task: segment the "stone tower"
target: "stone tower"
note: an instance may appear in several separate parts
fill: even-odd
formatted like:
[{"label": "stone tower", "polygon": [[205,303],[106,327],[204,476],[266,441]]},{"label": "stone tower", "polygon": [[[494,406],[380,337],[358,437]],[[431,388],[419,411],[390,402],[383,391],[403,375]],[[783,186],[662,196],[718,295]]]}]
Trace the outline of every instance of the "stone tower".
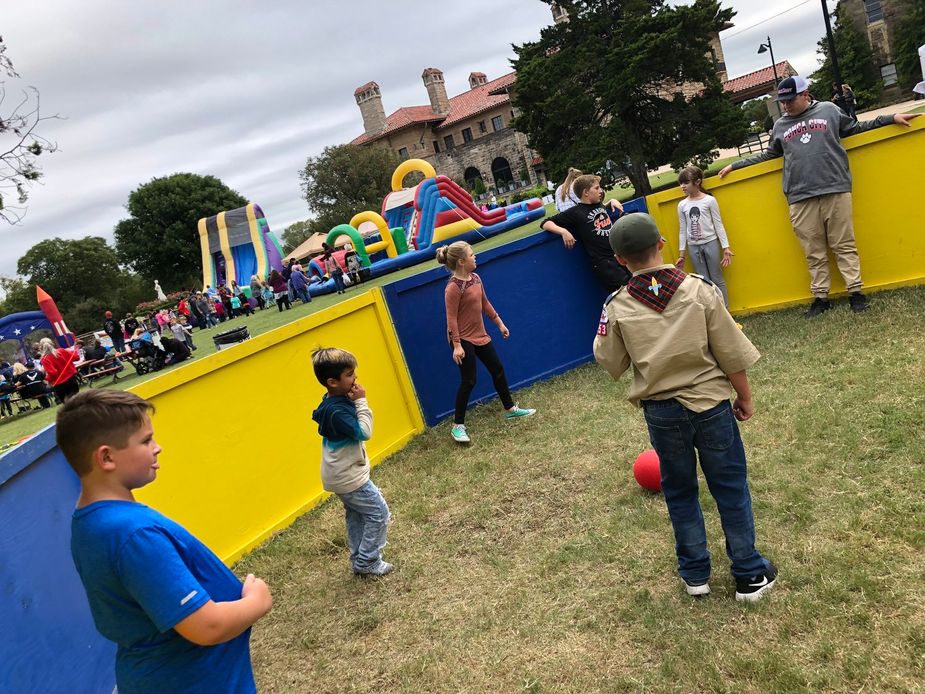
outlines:
[{"label": "stone tower", "polygon": [[551,2],[550,7],[555,25],[569,21],[567,10],[561,7],[555,2]]},{"label": "stone tower", "polygon": [[443,73],[439,69],[433,68],[426,68],[422,74],[422,79],[428,94],[431,106],[433,111],[438,114],[445,114],[449,113],[449,102],[446,91]]},{"label": "stone tower", "polygon": [[387,122],[379,86],[376,82],[372,81],[354,90],[355,99],[360,109],[364,125],[365,135],[373,135],[381,132],[386,129]]},{"label": "stone tower", "polygon": [[487,80],[485,73],[479,72],[472,72],[469,76],[469,81],[470,89],[473,89],[479,86],[486,84]]}]

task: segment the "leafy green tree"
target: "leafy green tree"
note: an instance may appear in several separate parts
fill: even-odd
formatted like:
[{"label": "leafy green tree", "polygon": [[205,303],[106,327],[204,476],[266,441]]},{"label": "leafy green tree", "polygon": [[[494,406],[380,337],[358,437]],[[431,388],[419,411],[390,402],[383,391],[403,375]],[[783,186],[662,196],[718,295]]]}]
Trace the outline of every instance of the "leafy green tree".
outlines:
[{"label": "leafy green tree", "polygon": [[[842,82],[851,86],[859,110],[877,103],[881,96],[882,84],[869,43],[865,37],[854,24],[849,15],[838,5],[834,13],[833,34]],[[817,43],[817,55],[821,61],[820,67],[810,76],[813,82],[812,94],[815,98],[821,100],[830,100],[834,92],[835,81],[828,40],[824,35]]]},{"label": "leafy green tree", "polygon": [[[30,188],[42,175],[36,164],[37,157],[44,153],[54,152],[58,147],[35,131],[41,122],[59,116],[41,117],[39,91],[32,87],[24,90],[21,97],[14,97],[12,109],[6,112],[4,105],[8,97],[4,80],[0,79],[0,144],[0,212],[0,220],[11,224],[19,222],[24,214]],[[4,75],[9,78],[19,77],[10,59],[5,53],[7,48],[0,36],[0,76]]]},{"label": "leafy green tree", "polygon": [[82,239],[68,240],[57,238],[42,241],[30,248],[18,261],[17,271],[21,277],[0,279],[0,287],[5,291],[5,299],[0,307],[5,312],[38,310],[34,285],[39,285],[53,297],[70,328],[78,333],[100,328],[105,310],[111,310],[117,315],[122,315],[136,305],[140,299],[153,296],[153,289],[144,290],[139,278],[128,274],[119,265],[115,250],[99,237],[86,237]]},{"label": "leafy green tree", "polygon": [[294,222],[288,226],[282,233],[281,240],[285,256],[301,244],[317,231],[322,231],[316,220],[311,219]]},{"label": "leafy green tree", "polygon": [[34,287],[21,278],[0,277],[0,289],[4,297],[0,304],[0,316],[7,315],[13,313],[38,310],[36,293]]},{"label": "leafy green tree", "polygon": [[925,0],[905,0],[900,9],[904,13],[902,21],[897,26],[894,44],[898,76],[900,84],[904,90],[908,90],[923,79],[921,65],[917,50],[919,46],[925,45]]},{"label": "leafy green tree", "polygon": [[[569,21],[545,28],[539,41],[515,47],[517,79],[513,105],[521,112],[512,125],[528,135],[532,147],[539,151],[550,171],[565,171],[571,165],[586,171],[602,171],[605,186],[613,184],[621,168],[639,195],[650,193],[648,170],[667,163],[679,167],[690,161],[705,165],[717,157],[716,148],[740,145],[748,129],[744,114],[725,97],[710,56],[709,39],[735,15],[732,10],[722,9],[716,0],[696,0],[692,5],[673,7],[663,0],[564,0],[558,4],[569,13]],[[701,85],[685,94],[684,85]]]},{"label": "leafy green tree", "polygon": [[55,298],[60,307],[72,307],[90,296],[103,297],[119,288],[122,273],[115,251],[102,237],[87,237],[82,239],[70,240],[55,238],[42,241],[30,248],[17,262],[17,273],[26,278],[30,285],[40,285]]},{"label": "leafy green tree", "polygon": [[120,261],[150,282],[157,279],[167,292],[193,286],[201,276],[202,265],[198,227],[199,219],[244,206],[248,201],[215,177],[186,173],[178,173],[167,177],[155,178],[130,193],[126,207],[131,217],[121,220],[115,227],[116,246]]},{"label": "leafy green tree", "polygon": [[[369,210],[379,211],[384,196],[391,190],[391,176],[401,160],[397,154],[383,147],[371,146],[362,147],[348,144],[326,147],[319,156],[308,158],[300,176],[303,196],[312,212],[316,214],[316,229],[326,231],[337,225],[346,223],[358,212]],[[410,174],[406,181],[407,186],[411,178]]]}]

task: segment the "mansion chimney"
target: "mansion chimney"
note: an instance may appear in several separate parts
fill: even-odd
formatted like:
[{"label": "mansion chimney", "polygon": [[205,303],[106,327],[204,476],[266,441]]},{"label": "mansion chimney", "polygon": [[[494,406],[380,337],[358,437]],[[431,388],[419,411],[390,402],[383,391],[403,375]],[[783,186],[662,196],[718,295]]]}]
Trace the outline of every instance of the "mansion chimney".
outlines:
[{"label": "mansion chimney", "polygon": [[469,76],[469,81],[470,89],[473,89],[479,86],[483,85],[487,83],[487,78],[485,73],[479,72],[472,72]]},{"label": "mansion chimney", "polygon": [[355,90],[355,98],[361,112],[366,136],[376,135],[386,129],[387,122],[379,86],[376,82],[371,81]]},{"label": "mansion chimney", "polygon": [[443,73],[439,69],[433,68],[426,68],[422,74],[422,79],[427,90],[432,109],[435,113],[444,115],[449,113],[449,101],[446,92]]}]

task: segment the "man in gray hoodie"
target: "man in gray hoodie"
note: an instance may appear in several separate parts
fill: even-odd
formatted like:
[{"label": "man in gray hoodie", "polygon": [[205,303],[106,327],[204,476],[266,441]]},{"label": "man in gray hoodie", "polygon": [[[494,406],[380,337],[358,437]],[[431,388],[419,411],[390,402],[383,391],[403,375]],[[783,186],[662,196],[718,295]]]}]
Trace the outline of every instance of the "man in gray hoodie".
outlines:
[{"label": "man in gray hoodie", "polygon": [[859,122],[851,118],[832,103],[815,101],[809,93],[809,85],[803,77],[796,76],[783,79],[778,86],[778,99],[785,113],[774,125],[767,149],[760,154],[727,165],[718,174],[722,178],[734,170],[783,156],[783,190],[789,205],[790,220],[807,259],[814,301],[805,315],[810,319],[832,308],[828,298],[831,283],[826,248],[832,250],[848,291],[850,307],[855,312],[865,311],[870,303],[862,293],[860,267],[852,221],[851,177],[847,154],[840,138],[892,124],[907,126],[917,114],[897,114],[880,116],[871,121]]}]

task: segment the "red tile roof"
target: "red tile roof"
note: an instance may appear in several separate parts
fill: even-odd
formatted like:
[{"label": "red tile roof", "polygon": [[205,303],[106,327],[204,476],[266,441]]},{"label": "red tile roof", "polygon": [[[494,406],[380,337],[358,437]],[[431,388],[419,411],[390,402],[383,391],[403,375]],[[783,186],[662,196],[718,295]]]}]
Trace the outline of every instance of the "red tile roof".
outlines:
[{"label": "red tile roof", "polygon": [[508,74],[462,93],[449,100],[450,110],[445,120],[437,128],[442,129],[495,107],[510,101],[510,96],[504,90],[516,82],[516,73],[512,72]]},{"label": "red tile roof", "polygon": [[431,106],[422,106],[404,107],[388,116],[386,128],[382,132],[369,136],[363,134],[353,140],[350,144],[362,145],[376,140],[388,134],[412,125],[432,121],[443,121],[444,116],[433,112]]},{"label": "red tile roof", "polygon": [[[769,86],[774,83],[774,69],[770,66],[726,81],[723,85],[724,92],[737,93],[758,87],[765,84]],[[777,73],[779,78],[782,79],[788,76],[797,74],[796,70],[785,60],[776,64]]]},{"label": "red tile roof", "polygon": [[[403,107],[387,117],[387,127],[382,132],[369,136],[363,134],[353,140],[350,144],[361,145],[366,144],[398,130],[419,123],[441,121],[435,128],[442,129],[510,101],[510,95],[504,91],[516,82],[516,73],[512,72],[508,74],[462,93],[449,99],[449,113],[445,116],[433,112],[431,106]],[[363,91],[369,87],[369,83],[356,91]]]}]

